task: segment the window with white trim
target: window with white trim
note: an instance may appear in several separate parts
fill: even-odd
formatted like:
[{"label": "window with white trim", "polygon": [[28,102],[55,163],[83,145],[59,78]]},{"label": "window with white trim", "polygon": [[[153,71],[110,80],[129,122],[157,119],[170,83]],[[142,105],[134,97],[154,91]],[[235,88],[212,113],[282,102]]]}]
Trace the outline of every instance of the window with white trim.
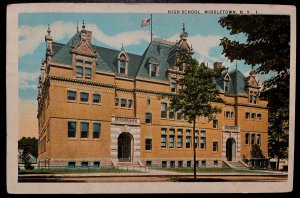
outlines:
[{"label": "window with white trim", "polygon": [[89,124],[88,122],[81,122],[81,138],[88,138]]},{"label": "window with white trim", "polygon": [[93,96],[93,103],[101,103],[101,97],[100,93],[94,93]]},{"label": "window with white trim", "polygon": [[75,101],[76,99],[76,91],[68,90],[67,93],[67,100],[71,101]]},{"label": "window with white trim", "polygon": [[88,102],[89,94],[90,93],[84,92],[80,92],[80,101],[83,102]]}]

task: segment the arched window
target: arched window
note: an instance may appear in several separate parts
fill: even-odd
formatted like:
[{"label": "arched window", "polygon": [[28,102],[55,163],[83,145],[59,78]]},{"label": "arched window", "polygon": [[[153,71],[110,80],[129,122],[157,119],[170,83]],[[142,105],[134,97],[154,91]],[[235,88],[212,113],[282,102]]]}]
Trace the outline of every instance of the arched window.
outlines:
[{"label": "arched window", "polygon": [[127,75],[128,73],[128,66],[129,58],[125,51],[122,48],[122,50],[117,57],[118,62],[117,64],[118,70],[118,74],[123,75]]}]

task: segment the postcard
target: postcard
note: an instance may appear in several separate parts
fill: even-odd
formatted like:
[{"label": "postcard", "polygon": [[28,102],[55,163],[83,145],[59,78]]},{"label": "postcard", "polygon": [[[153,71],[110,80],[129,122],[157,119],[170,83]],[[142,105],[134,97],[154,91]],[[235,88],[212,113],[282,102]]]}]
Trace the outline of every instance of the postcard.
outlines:
[{"label": "postcard", "polygon": [[7,191],[12,194],[103,193],[236,193],[287,192],[293,191],[294,129],[295,119],[296,7],[287,5],[272,5],[177,3],[173,4],[121,3],[28,3],[7,5],[7,88]]}]

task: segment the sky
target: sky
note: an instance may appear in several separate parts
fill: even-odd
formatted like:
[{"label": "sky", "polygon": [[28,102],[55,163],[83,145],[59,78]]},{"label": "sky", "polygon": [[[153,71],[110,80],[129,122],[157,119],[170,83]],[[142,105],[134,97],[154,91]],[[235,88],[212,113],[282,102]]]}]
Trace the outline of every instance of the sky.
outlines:
[{"label": "sky", "polygon": [[[84,19],[85,25],[87,30],[91,30],[93,35],[92,42],[95,45],[115,49],[121,49],[122,43],[127,52],[142,55],[149,44],[150,40],[150,26],[141,27],[141,23],[143,19],[150,18],[150,14],[144,13],[122,14],[110,13],[78,13],[74,14],[70,13],[21,13],[19,16],[19,46],[18,65],[19,77],[18,81],[19,103],[19,138],[24,136],[31,137],[38,137],[37,108],[37,91],[38,77],[42,60],[45,56],[45,38],[49,23],[54,42],[66,43],[77,32],[77,21],[80,30]],[[152,14],[152,28],[153,36],[174,42],[179,39],[183,24],[185,22],[185,30],[189,33],[188,41],[192,46],[195,52],[194,57],[200,62],[204,61],[211,67],[215,61],[220,61],[224,66],[229,67],[229,71],[235,69],[236,65],[239,70],[247,76],[252,66],[246,65],[241,61],[231,62],[222,54],[223,48],[219,44],[221,38],[225,37],[242,42],[246,42],[246,38],[244,34],[234,35],[230,35],[228,30],[221,27],[217,20],[224,15],[212,14],[200,15],[190,14],[182,15],[160,14]],[[264,80],[265,76],[258,76],[261,83]]]}]

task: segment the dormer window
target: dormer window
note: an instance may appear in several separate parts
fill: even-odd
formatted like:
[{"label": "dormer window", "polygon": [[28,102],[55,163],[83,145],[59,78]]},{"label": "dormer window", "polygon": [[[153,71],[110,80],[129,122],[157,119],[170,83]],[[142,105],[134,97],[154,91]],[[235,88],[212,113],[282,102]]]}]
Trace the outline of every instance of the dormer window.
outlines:
[{"label": "dormer window", "polygon": [[186,63],[182,63],[182,65],[179,65],[179,66],[178,70],[184,72],[186,65]]},{"label": "dormer window", "polygon": [[118,74],[123,75],[127,75],[128,73],[128,66],[129,58],[123,47],[123,44],[120,52],[117,57],[117,61],[118,61],[117,65],[118,69]]},{"label": "dormer window", "polygon": [[176,92],[176,85],[177,87],[176,79],[173,79],[172,77],[171,82],[171,92]]},{"label": "dormer window", "polygon": [[124,59],[120,59],[119,62],[119,74],[126,74],[126,60]]},{"label": "dormer window", "polygon": [[149,73],[151,77],[155,77],[158,76],[158,65],[156,64],[149,64]]},{"label": "dormer window", "polygon": [[230,78],[228,73],[227,73],[224,78],[224,92],[226,92],[224,93],[229,92],[229,88]]},{"label": "dormer window", "polygon": [[230,81],[226,80],[224,82],[224,91],[227,92],[229,91],[229,82]]},{"label": "dormer window", "polygon": [[76,58],[76,77],[79,78],[92,79],[92,61],[94,61],[90,58],[87,58],[89,59],[82,57],[84,58]]},{"label": "dormer window", "polygon": [[249,103],[256,104],[257,104],[257,92],[250,91],[249,96]]}]

